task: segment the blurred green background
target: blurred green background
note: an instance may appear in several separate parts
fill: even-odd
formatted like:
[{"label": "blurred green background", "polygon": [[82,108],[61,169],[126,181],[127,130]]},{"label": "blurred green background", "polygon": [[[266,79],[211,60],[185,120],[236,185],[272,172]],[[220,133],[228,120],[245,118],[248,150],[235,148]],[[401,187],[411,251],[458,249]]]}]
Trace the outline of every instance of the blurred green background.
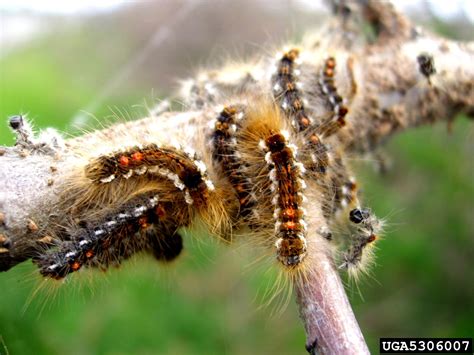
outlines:
[{"label": "blurred green background", "polygon": [[[181,14],[181,21],[172,22],[187,3],[141,1],[107,12],[60,15],[2,13],[2,30],[6,31],[8,21],[29,19],[30,35],[2,41],[0,58],[0,144],[12,144],[13,138],[7,127],[7,116],[27,112],[38,128],[55,127],[71,135],[98,124],[91,114],[100,121],[111,116],[111,109],[120,116],[140,117],[146,113],[145,105],[152,106],[176,87],[176,79],[192,75],[197,69],[271,48],[289,38],[298,38],[304,30],[315,26],[323,16],[318,9],[309,11],[290,2],[199,2]],[[145,257],[140,257],[105,275],[95,272],[76,277],[55,292],[41,291],[33,295],[39,280],[32,265],[27,263],[0,275],[0,354],[159,354],[287,354],[304,353],[304,333],[293,301],[282,314],[274,315],[274,306],[263,307],[262,295],[274,277],[264,266],[254,271],[251,252],[187,237],[186,251],[175,265],[164,267]],[[472,157],[474,128],[463,116],[456,120],[451,135],[444,124],[404,133],[390,142],[385,150],[394,163],[387,175],[376,175],[370,162],[356,161],[358,176],[367,204],[388,221],[385,237],[379,244],[377,265],[358,287],[347,287],[355,312],[372,352],[378,352],[378,337],[474,337],[474,165]],[[417,19],[452,37],[472,38],[472,28],[427,17]]]}]

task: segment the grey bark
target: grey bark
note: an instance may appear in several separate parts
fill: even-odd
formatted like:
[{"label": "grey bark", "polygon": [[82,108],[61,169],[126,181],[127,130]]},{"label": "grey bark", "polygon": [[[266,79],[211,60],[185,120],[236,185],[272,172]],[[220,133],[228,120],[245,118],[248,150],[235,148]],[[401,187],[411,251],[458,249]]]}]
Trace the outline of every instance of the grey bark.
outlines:
[{"label": "grey bark", "polygon": [[[451,122],[460,111],[472,117],[474,112],[474,43],[459,43],[434,36],[414,27],[409,21],[384,2],[372,1],[355,1],[335,4],[334,8],[339,17],[335,26],[340,26],[342,35],[351,38],[354,24],[353,18],[360,14],[373,26],[375,35],[373,42],[361,48],[353,48],[348,40],[345,50],[356,53],[361,59],[357,67],[358,97],[351,107],[352,113],[350,126],[342,133],[346,151],[353,155],[372,151],[394,134],[417,126],[429,124],[439,121]],[[56,146],[54,142],[42,142],[19,134],[17,145],[13,147],[0,147],[0,271],[7,271],[19,263],[30,258],[32,253],[44,240],[44,228],[49,223],[54,223],[55,211],[59,207],[58,195],[61,191],[61,184],[78,144],[87,144],[88,136],[66,142],[66,147]],[[298,304],[307,335],[307,349],[311,352],[319,351],[324,354],[360,354],[368,351],[336,270],[330,257],[323,254],[313,266],[314,270],[306,281],[295,283]],[[429,79],[421,73],[417,57],[425,52],[434,58],[436,73]],[[148,121],[159,117],[145,119],[131,127],[138,132]],[[190,117],[206,116],[205,112],[193,112]],[[166,113],[166,115],[182,115],[187,113]]]}]

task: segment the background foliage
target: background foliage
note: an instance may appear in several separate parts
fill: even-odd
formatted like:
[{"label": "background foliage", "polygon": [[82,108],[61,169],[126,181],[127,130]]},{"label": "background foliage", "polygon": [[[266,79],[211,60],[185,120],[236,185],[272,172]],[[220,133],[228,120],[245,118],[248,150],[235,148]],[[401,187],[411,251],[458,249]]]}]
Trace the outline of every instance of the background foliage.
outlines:
[{"label": "background foliage", "polygon": [[[254,270],[251,253],[243,247],[231,248],[203,239],[187,238],[185,254],[172,266],[164,267],[145,257],[136,258],[117,270],[89,273],[75,278],[55,292],[42,291],[32,297],[37,284],[34,267],[28,262],[0,276],[0,353],[21,354],[202,354],[294,354],[296,349],[303,353],[304,335],[293,301],[282,314],[272,315],[273,306],[262,307],[261,295],[272,281],[272,274],[265,267]],[[291,7],[275,8],[247,3],[196,7],[182,23],[172,28],[165,40],[137,60],[153,34],[177,11],[175,2],[154,3],[145,2],[105,14],[37,18],[43,31],[26,42],[3,48],[0,57],[0,116],[5,123],[9,115],[27,112],[39,129],[52,126],[71,134],[100,124],[80,111],[85,108],[101,122],[111,115],[111,109],[120,117],[145,115],[144,97],[150,106],[176,86],[174,78],[189,76],[198,68],[219,63],[219,58],[230,59],[269,49],[286,38],[297,37],[321,16]],[[379,243],[378,262],[371,275],[358,286],[347,286],[355,312],[372,351],[377,353],[379,337],[412,336],[452,337],[473,336],[474,302],[474,229],[473,206],[474,196],[473,127],[462,117],[455,121],[451,134],[443,124],[408,132],[392,140],[385,149],[393,161],[392,169],[385,175],[374,174],[371,163],[354,159],[366,201],[379,216],[386,216],[389,223],[384,240]],[[4,122],[0,127],[0,144],[12,144],[12,136]],[[435,21],[446,34],[463,36],[453,26]],[[230,11],[239,15],[226,17]]]}]

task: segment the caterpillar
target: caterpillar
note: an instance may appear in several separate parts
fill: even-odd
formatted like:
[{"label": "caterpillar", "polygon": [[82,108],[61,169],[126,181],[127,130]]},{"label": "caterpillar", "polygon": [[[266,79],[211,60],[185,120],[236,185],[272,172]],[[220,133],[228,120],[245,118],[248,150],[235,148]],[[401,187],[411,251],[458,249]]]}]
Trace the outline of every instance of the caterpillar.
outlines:
[{"label": "caterpillar", "polygon": [[89,224],[73,235],[70,241],[61,243],[60,248],[53,253],[47,253],[33,259],[40,269],[40,273],[44,276],[56,279],[61,279],[85,266],[107,267],[113,263],[119,263],[132,255],[137,251],[148,250],[159,260],[170,261],[178,256],[182,248],[182,239],[176,230],[177,223],[173,221],[170,204],[161,203],[158,194],[147,198],[141,198],[128,204],[98,223]]},{"label": "caterpillar", "polygon": [[[357,185],[343,152],[334,143],[342,137],[352,100],[357,94],[353,69],[355,58],[336,54],[322,56],[293,46],[274,58],[254,69],[240,76],[245,82],[226,83],[223,78],[203,74],[205,80],[193,82],[185,98],[188,105],[197,109],[207,108],[201,118],[155,117],[132,124],[142,128],[141,134],[137,135],[131,123],[123,123],[67,141],[67,148],[77,152],[65,181],[61,202],[64,207],[63,229],[47,232],[57,236],[51,246],[43,249],[33,259],[43,276],[55,279],[62,279],[75,272],[92,267],[106,269],[113,264],[119,264],[138,252],[149,252],[161,261],[173,261],[186,243],[179,232],[181,228],[195,229],[204,227],[209,234],[230,242],[245,235],[248,240],[264,248],[288,274],[304,273],[313,249],[327,248],[333,252],[343,245],[345,249],[334,254],[340,266],[353,274],[365,267],[371,247],[381,233],[381,222],[359,202]],[[341,236],[336,225],[342,221],[349,226],[350,233]],[[256,95],[249,95],[256,85],[266,88]],[[345,69],[343,77],[337,79],[339,63]],[[212,100],[199,96],[200,92],[212,93]],[[322,94],[318,102],[314,101],[314,90]],[[352,98],[349,102],[342,97],[343,90]],[[264,82],[258,83],[255,73],[260,73]],[[12,128],[19,126],[17,118],[12,124]],[[224,95],[220,90],[223,86],[228,92]],[[346,83],[339,88],[338,82]]]}]

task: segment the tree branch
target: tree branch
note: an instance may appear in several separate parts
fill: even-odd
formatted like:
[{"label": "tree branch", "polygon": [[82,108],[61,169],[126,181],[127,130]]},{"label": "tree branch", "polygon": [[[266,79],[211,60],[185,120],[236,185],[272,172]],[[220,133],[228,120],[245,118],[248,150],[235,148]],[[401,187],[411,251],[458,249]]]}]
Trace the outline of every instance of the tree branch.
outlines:
[{"label": "tree branch", "polygon": [[317,258],[318,262],[311,265],[312,268],[304,279],[295,283],[297,302],[299,306],[300,316],[303,321],[307,335],[306,348],[310,354],[370,354],[347,297],[339,275],[330,256],[324,253],[318,253]]},{"label": "tree branch", "polygon": [[[474,47],[473,43],[459,43],[434,36],[415,28],[406,18],[394,11],[392,7],[378,1],[347,1],[348,9],[356,7],[373,27],[376,37],[372,43],[348,49],[346,40],[339,42],[341,52],[350,59],[352,74],[340,78],[341,87],[352,88],[354,94],[345,130],[341,130],[331,141],[332,145],[342,147],[349,155],[361,154],[375,150],[392,135],[410,128],[445,120],[449,122],[460,112],[474,115]],[[91,144],[98,136],[91,134],[66,141],[64,146],[47,135],[36,139],[19,132],[16,147],[0,147],[0,271],[6,271],[30,257],[44,243],[48,243],[45,233],[47,226],[54,223],[60,207],[59,195],[65,190],[63,183],[71,166],[77,163],[77,151]],[[322,253],[314,261],[306,278],[297,280],[295,286],[301,317],[305,325],[308,351],[326,354],[369,353],[330,255]],[[171,117],[173,121],[193,121],[200,125],[205,125],[215,112],[212,104],[219,99],[213,96],[204,100],[210,108],[195,112],[169,113],[124,124],[138,136],[145,133],[146,128]],[[357,14],[342,10],[342,36],[340,31],[334,33],[334,38],[348,38],[348,18]],[[435,73],[425,70],[420,63],[420,56],[431,58]],[[234,94],[243,87],[241,82],[234,86],[227,84],[223,90]],[[101,137],[113,137],[117,126],[100,132]],[[267,83],[256,83],[247,90],[259,92]],[[339,2],[335,13],[341,13]],[[220,83],[217,78],[214,86],[219,87]],[[318,47],[309,42],[308,48]]]}]

